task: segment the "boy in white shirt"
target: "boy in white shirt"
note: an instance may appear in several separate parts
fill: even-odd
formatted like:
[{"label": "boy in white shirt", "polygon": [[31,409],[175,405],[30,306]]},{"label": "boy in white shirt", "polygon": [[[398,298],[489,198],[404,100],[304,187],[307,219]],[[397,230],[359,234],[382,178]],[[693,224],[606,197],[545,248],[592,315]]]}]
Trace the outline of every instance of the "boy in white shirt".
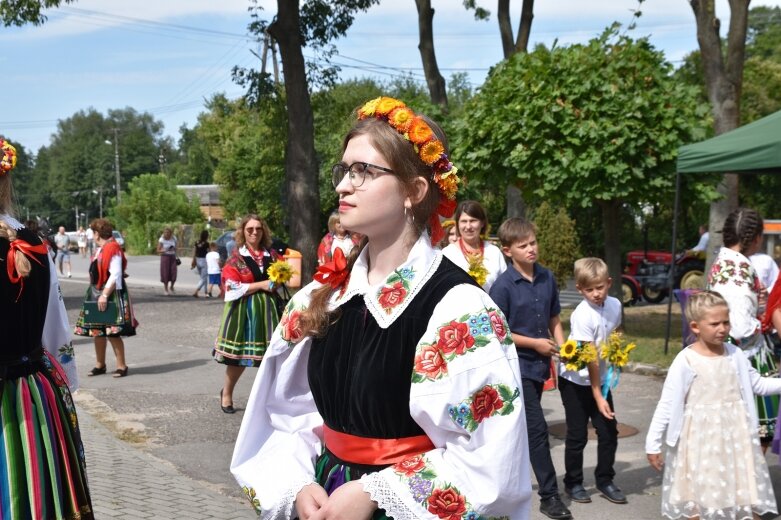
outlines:
[{"label": "boy in white shirt", "polygon": [[[602,379],[606,373],[604,360],[593,362],[580,371],[567,371],[564,362],[559,365],[559,389],[565,410],[567,433],[565,444],[565,474],[564,479],[565,493],[574,501],[582,503],[591,502],[591,498],[583,486],[583,452],[588,440],[587,426],[590,420],[596,431],[598,439],[598,456],[595,471],[596,488],[610,501],[621,504],[627,503],[625,495],[612,481],[615,475],[614,464],[617,447],[617,423],[613,410],[612,395],[608,391],[607,398],[603,397],[601,387]],[[570,340],[592,343],[598,349],[621,323],[621,304],[619,300],[607,295],[612,283],[606,263],[598,258],[581,258],[574,263],[574,275],[577,289],[585,298],[575,309],[570,318]]]},{"label": "boy in white shirt", "polygon": [[222,296],[221,281],[221,263],[220,256],[218,252],[218,246],[216,242],[210,242],[210,250],[205,256],[207,267],[208,280],[207,297],[212,297],[212,289],[215,285],[220,287],[220,296]]}]

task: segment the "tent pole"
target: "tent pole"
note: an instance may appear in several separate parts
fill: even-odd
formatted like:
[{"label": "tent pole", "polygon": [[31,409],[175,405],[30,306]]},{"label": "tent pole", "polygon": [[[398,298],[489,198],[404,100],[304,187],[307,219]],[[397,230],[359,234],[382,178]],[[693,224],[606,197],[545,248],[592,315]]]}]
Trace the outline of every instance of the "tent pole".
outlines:
[{"label": "tent pole", "polygon": [[679,209],[680,195],[680,171],[676,171],[675,193],[672,234],[671,257],[670,266],[668,272],[668,303],[664,352],[666,356],[668,353],[668,347],[671,330],[671,312],[674,295],[674,277],[675,261],[677,242],[677,225]]}]

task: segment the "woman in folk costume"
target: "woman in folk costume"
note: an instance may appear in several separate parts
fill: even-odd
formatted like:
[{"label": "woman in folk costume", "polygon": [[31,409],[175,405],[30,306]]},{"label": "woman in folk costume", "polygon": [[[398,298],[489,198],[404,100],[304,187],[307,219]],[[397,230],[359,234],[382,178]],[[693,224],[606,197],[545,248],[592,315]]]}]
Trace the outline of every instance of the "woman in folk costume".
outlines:
[{"label": "woman in folk costume", "polygon": [[335,517],[352,519],[529,518],[531,488],[525,422],[517,357],[503,314],[471,277],[433,248],[426,228],[430,226],[434,243],[442,237],[439,215],[452,216],[459,179],[457,170],[448,159],[444,132],[434,123],[392,98],[380,97],[358,109],[358,120],[345,138],[342,161],[331,169],[343,225],[366,237],[347,259],[336,250],[333,261],[319,268],[314,281],[296,294],[288,305],[261,364],[234,450],[231,470],[262,518],[316,520]]},{"label": "woman in folk costume", "polygon": [[78,386],[69,327],[54,267],[45,245],[37,235],[26,228],[11,215],[11,172],[16,162],[16,149],[0,137],[0,327],[3,337],[0,347],[0,518],[7,520],[94,519],[87,483],[84,455],[76,413],[70,392]]},{"label": "woman in folk costume", "polygon": [[[138,325],[124,280],[127,265],[127,261],[121,247],[114,238],[112,225],[107,219],[96,219],[91,224],[98,248],[89,269],[91,283],[74,330],[75,334],[94,338],[96,357],[96,364],[88,375],[93,376],[105,374],[107,369],[106,356],[107,342],[110,342],[116,358],[116,368],[112,376],[116,378],[128,376],[128,368],[126,363],[123,336],[134,336]],[[95,302],[98,310],[102,313],[108,309],[110,315],[100,314],[98,318],[93,318],[89,309]]]},{"label": "woman in folk costume", "polygon": [[[730,213],[724,222],[723,233],[723,244],[711,268],[707,288],[721,294],[729,303],[729,315],[731,328],[729,342],[738,346],[754,368],[763,376],[777,376],[778,372],[771,350],[762,333],[762,327],[758,314],[758,304],[762,287],[749,258],[761,248],[763,233],[763,220],[757,211],[749,208],[740,208]],[[774,435],[779,399],[776,395],[756,397],[756,405],[759,422],[759,438],[765,448],[770,444]]]}]

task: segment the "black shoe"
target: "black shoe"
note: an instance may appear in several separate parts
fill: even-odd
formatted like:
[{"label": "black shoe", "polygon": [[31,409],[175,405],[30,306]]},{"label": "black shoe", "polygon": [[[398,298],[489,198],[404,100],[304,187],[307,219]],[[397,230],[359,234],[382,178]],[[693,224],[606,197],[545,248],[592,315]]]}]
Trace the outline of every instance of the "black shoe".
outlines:
[{"label": "black shoe", "polygon": [[88,376],[93,376],[102,375],[106,373],[106,365],[102,366],[104,367],[93,367],[91,371],[88,374]]},{"label": "black shoe", "polygon": [[231,404],[227,406],[222,405],[222,397],[223,391],[221,388],[220,392],[220,396],[221,406],[222,411],[227,414],[233,414],[236,412],[232,404]]},{"label": "black shoe", "polygon": [[565,487],[565,492],[567,496],[569,496],[572,501],[580,503],[589,503],[592,501],[589,494],[584,487],[580,484],[576,484],[569,488]]},{"label": "black shoe", "polygon": [[563,503],[558,495],[557,495],[541,500],[540,507],[540,512],[553,519],[572,519],[572,514]]},{"label": "black shoe", "polygon": [[621,490],[613,483],[609,481],[609,483],[601,486],[597,484],[597,489],[601,492],[606,499],[614,503],[619,504],[626,504],[627,500],[625,496]]}]

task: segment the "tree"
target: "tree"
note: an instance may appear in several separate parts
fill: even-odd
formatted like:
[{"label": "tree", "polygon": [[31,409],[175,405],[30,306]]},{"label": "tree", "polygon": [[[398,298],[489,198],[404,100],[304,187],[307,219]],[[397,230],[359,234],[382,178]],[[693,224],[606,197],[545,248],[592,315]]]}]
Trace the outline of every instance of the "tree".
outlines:
[{"label": "tree", "polygon": [[316,266],[316,249],[320,239],[319,228],[318,166],[314,144],[313,118],[306,63],[303,54],[303,46],[321,48],[333,40],[344,35],[353,22],[355,12],[367,10],[379,0],[306,0],[302,3],[297,0],[277,0],[277,13],[271,24],[259,17],[262,8],[253,0],[253,20],[248,30],[260,40],[266,31],[279,43],[284,75],[285,100],[287,111],[287,133],[285,163],[288,207],[296,208],[296,216],[288,222],[292,245],[302,253],[302,280],[308,282]]},{"label": "tree", "polygon": [[30,22],[34,25],[40,25],[46,21],[46,17],[41,13],[42,9],[57,7],[62,3],[71,3],[76,0],[0,0],[0,18],[6,27],[11,25],[20,26]]},{"label": "tree", "polygon": [[677,83],[670,75],[672,68],[645,38],[634,40],[618,33],[618,26],[614,25],[587,44],[551,49],[540,47],[528,54],[516,54],[495,68],[482,88],[467,105],[457,124],[454,155],[455,163],[468,164],[470,175],[499,186],[514,182],[521,183],[525,198],[536,197],[551,199],[568,207],[598,205],[601,209],[606,261],[615,280],[620,279],[621,269],[619,225],[622,205],[671,200],[674,161],[678,145],[704,136],[703,121],[707,109],[697,101],[697,89]]},{"label": "tree", "polygon": [[435,11],[431,6],[431,0],[415,0],[418,16],[419,42],[418,47],[421,57],[425,76],[432,102],[446,108],[448,104],[446,86],[445,81],[441,74],[437,63],[433,37],[433,19]]},{"label": "tree", "polygon": [[135,177],[129,184],[128,194],[116,209],[116,215],[127,230],[127,247],[132,254],[150,254],[158,237],[166,225],[175,226],[181,224],[191,224],[202,221],[203,217],[199,208],[199,202],[196,198],[190,202],[184,192],[177,190],[173,182],[163,174],[145,174]]},{"label": "tree", "polygon": [[[737,128],[740,123],[740,109],[747,30],[748,12],[750,0],[730,0],[730,20],[725,50],[720,35],[720,21],[716,16],[715,0],[689,0],[695,16],[697,31],[697,38],[700,51],[706,88],[714,123],[715,134],[719,135]],[[713,231],[721,229],[728,213],[738,206],[738,174],[725,174],[717,189],[721,197],[710,204],[709,229]],[[713,251],[723,243],[721,233],[712,232],[708,256],[708,265],[712,262]]]}]

